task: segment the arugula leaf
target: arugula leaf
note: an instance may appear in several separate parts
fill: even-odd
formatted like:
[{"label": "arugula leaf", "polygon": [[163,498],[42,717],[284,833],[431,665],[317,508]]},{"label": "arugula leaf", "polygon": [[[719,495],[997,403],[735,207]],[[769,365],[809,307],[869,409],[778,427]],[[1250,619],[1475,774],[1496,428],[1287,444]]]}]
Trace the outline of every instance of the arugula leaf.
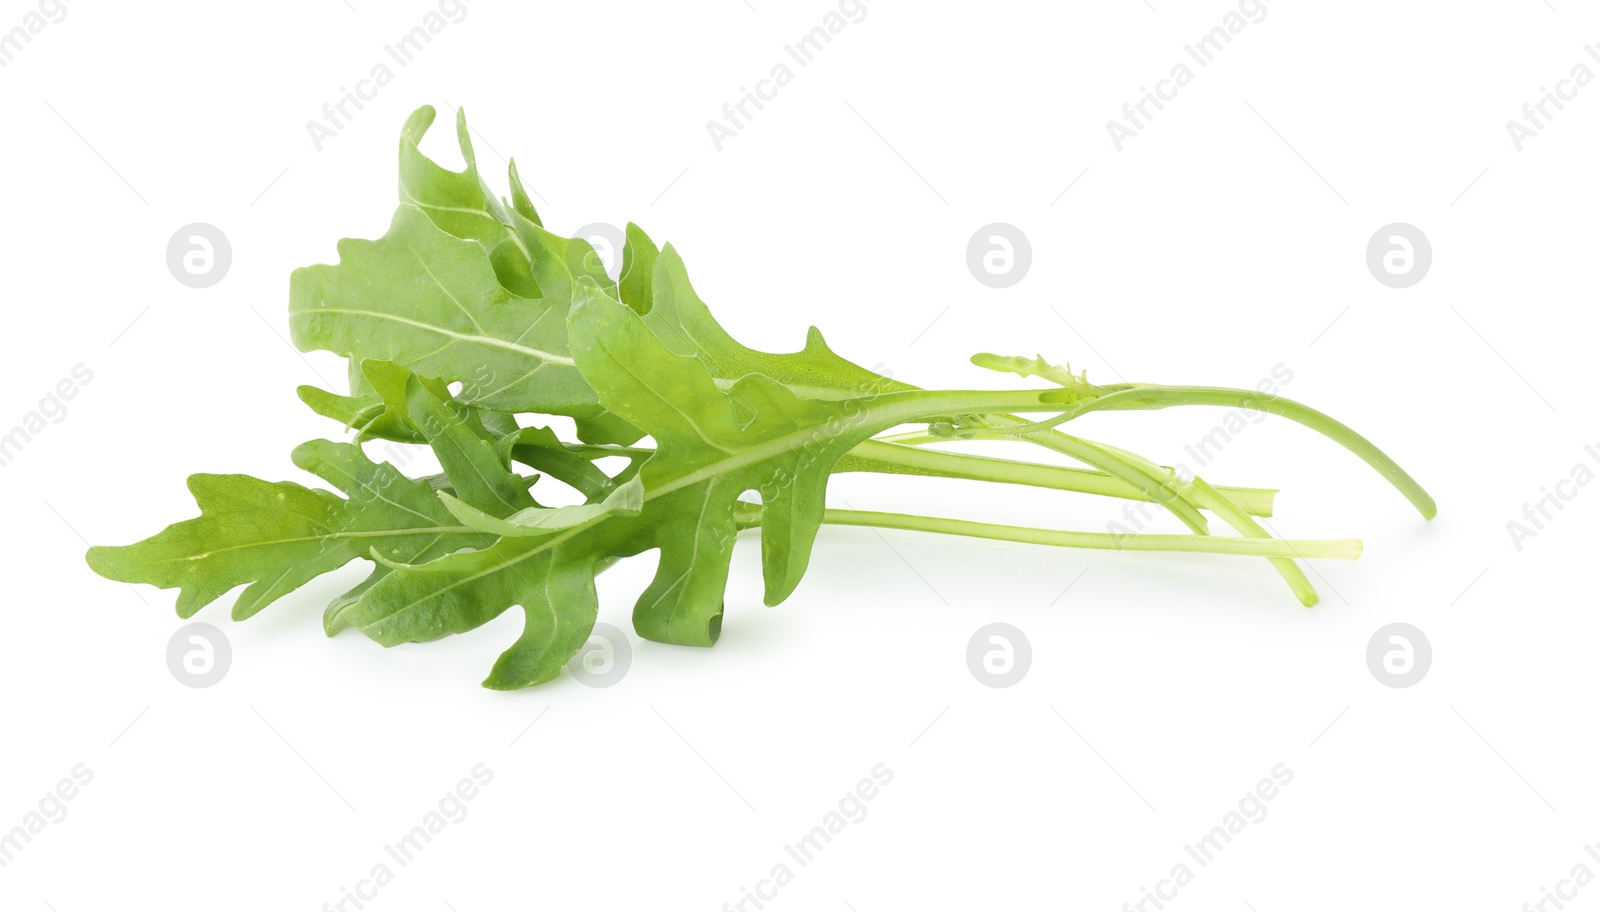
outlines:
[{"label": "arugula leaf", "polygon": [[[804,348],[796,353],[777,354],[758,351],[740,344],[719,324],[692,287],[683,260],[669,243],[653,261],[651,291],[647,308],[641,311],[639,303],[624,301],[643,315],[643,322],[670,352],[698,359],[722,389],[729,389],[743,377],[761,374],[781,384],[799,397],[814,399],[844,399],[894,391],[909,391],[917,388],[858,366],[830,350],[816,326],[809,327]],[[642,230],[629,224],[629,249],[653,247]],[[629,276],[644,268],[642,263]]]},{"label": "arugula leaf", "polygon": [[560,508],[527,507],[501,519],[484,512],[444,492],[439,493],[440,500],[462,524],[478,532],[507,537],[536,537],[585,524],[608,515],[633,516],[642,510],[644,486],[639,478],[635,477],[617,486],[602,501]]},{"label": "arugula leaf", "polygon": [[[831,352],[816,327],[809,328],[804,349],[790,354],[771,354],[750,349],[737,342],[717,323],[691,286],[682,259],[670,245],[661,251],[639,225],[627,224],[621,283],[613,283],[602,269],[592,247],[580,239],[565,239],[544,230],[527,203],[529,218],[520,218],[517,205],[509,211],[483,185],[463,116],[458,111],[457,132],[466,170],[452,173],[423,156],[416,145],[434,118],[433,110],[426,107],[413,114],[404,131],[401,149],[401,199],[421,207],[438,227],[456,237],[475,240],[491,251],[495,269],[508,289],[515,291],[521,276],[533,278],[544,295],[564,300],[571,297],[572,283],[586,276],[607,293],[646,317],[651,329],[676,353],[700,358],[724,388],[748,373],[764,373],[807,398],[846,398],[874,391],[914,389],[867,370]],[[512,168],[513,198],[526,201],[526,195]],[[520,256],[515,270],[506,265]]]},{"label": "arugula leaf", "polygon": [[[425,104],[411,114],[402,128],[399,152],[399,198],[423,210],[441,227],[457,237],[481,240],[490,250],[506,237],[505,226],[510,224],[511,213],[482,178],[471,140],[464,109],[457,109],[455,127],[458,144],[466,167],[460,172],[451,171],[437,164],[420,151],[420,143],[436,118],[436,109]],[[542,224],[512,166],[512,187],[517,198],[516,213],[537,226]]]},{"label": "arugula leaf", "polygon": [[376,241],[348,239],[340,243],[340,264],[303,267],[291,275],[290,327],[295,344],[303,350],[327,350],[357,361],[392,361],[418,374],[462,385],[460,397],[469,404],[505,412],[537,412],[574,416],[590,429],[589,439],[630,444],[639,434],[605,413],[572,362],[565,336],[566,301],[524,298],[501,285],[482,246],[444,233],[415,207],[401,206],[388,233]]},{"label": "arugula leaf", "polygon": [[[312,386],[300,386],[297,390],[299,397],[316,413],[340,422],[348,429],[357,432],[357,440],[382,439],[408,443],[426,443],[427,439],[412,419],[406,399],[406,387],[412,372],[394,362],[367,360],[360,362],[361,395],[343,396]],[[460,404],[470,419],[471,428],[487,439],[494,439],[516,433],[519,429],[514,414]],[[422,380],[441,398],[452,398],[445,383],[433,377]]]},{"label": "arugula leaf", "polygon": [[[495,454],[471,452],[444,465],[453,484],[460,478],[479,490],[474,504],[440,493],[440,507],[494,534],[513,530],[523,534],[503,537],[475,550],[460,551],[429,561],[402,562],[373,555],[389,571],[340,607],[337,629],[353,625],[384,646],[428,640],[477,628],[517,604],[525,614],[525,633],[497,662],[485,685],[499,690],[525,686],[552,678],[587,639],[597,612],[594,578],[601,555],[588,542],[566,545],[566,541],[614,511],[585,505],[545,510],[531,504],[511,513],[482,492],[507,490],[516,480]],[[471,436],[457,415],[445,410],[428,419],[440,441],[452,435],[461,443]],[[624,510],[634,505],[612,505]]]},{"label": "arugula leaf", "polygon": [[475,427],[476,416],[456,401],[443,397],[424,380],[413,375],[406,382],[406,403],[412,417],[432,448],[460,501],[476,509],[502,516],[537,505],[516,476],[510,472],[500,458],[493,444]]},{"label": "arugula leaf", "polygon": [[[648,500],[674,503],[677,515],[657,520],[657,527],[678,526],[659,537],[663,554],[657,582],[671,589],[677,556],[722,548],[717,532],[732,516],[735,500],[745,491],[758,492],[762,500],[762,546],[767,605],[776,605],[791,593],[804,571],[823,510],[823,497],[829,473],[845,454],[883,429],[953,411],[1052,410],[1058,406],[1042,401],[1049,391],[995,392],[937,392],[906,389],[838,399],[808,399],[765,373],[744,374],[726,389],[699,359],[674,352],[644,319],[595,292],[575,302],[569,323],[575,359],[607,408],[649,433],[657,443],[657,454],[641,468]],[[658,307],[674,274],[658,266],[655,293]],[[689,616],[709,614],[703,597]],[[644,612],[652,617],[664,613],[653,605]]]},{"label": "arugula leaf", "polygon": [[338,421],[348,430],[357,431],[357,440],[382,439],[411,443],[422,443],[425,439],[410,421],[390,411],[382,399],[374,392],[367,395],[339,395],[314,386],[302,385],[297,388],[297,396],[317,414]]},{"label": "arugula leaf", "polygon": [[[423,106],[407,120],[400,146],[400,203],[387,234],[376,241],[347,239],[340,244],[340,264],[304,267],[291,275],[291,333],[301,350],[328,350],[351,359],[351,397],[365,401],[372,390],[359,365],[366,360],[393,361],[423,376],[462,383],[461,399],[471,405],[507,412],[538,412],[571,416],[579,421],[580,436],[592,442],[632,443],[638,432],[595,408],[592,393],[575,374],[565,345],[564,320],[574,281],[585,277],[614,295],[618,292],[587,241],[559,237],[544,229],[512,165],[513,201],[505,205],[489,191],[479,170],[463,113],[458,110],[457,135],[466,168],[458,173],[439,166],[421,153],[418,144],[434,119],[434,109]],[[312,393],[306,401],[323,412],[361,414],[354,404]],[[381,414],[370,424],[373,435],[396,432]]]},{"label": "arugula leaf", "polygon": [[400,201],[421,209],[438,227],[456,237],[479,242],[489,253],[497,274],[508,289],[525,297],[567,299],[573,279],[586,276],[616,297],[615,285],[604,271],[602,262],[587,240],[561,237],[546,231],[520,179],[514,159],[507,165],[512,196],[509,201],[498,199],[483,180],[462,109],[457,109],[456,130],[458,143],[466,168],[460,172],[449,171],[421,154],[419,144],[436,115],[432,106],[423,106],[411,115],[402,133],[400,152]]},{"label": "arugula leaf", "polygon": [[[647,448],[615,448],[590,445],[574,445],[563,442],[554,431],[545,427],[528,427],[501,437],[498,448],[502,461],[509,465],[514,460],[543,472],[569,485],[580,492],[590,501],[602,500],[615,489],[619,481],[624,481],[637,472],[639,465],[654,451]],[[620,456],[629,459],[629,465],[614,478],[607,475],[593,463],[603,456]]]},{"label": "arugula leaf", "polygon": [[115,580],[181,589],[176,610],[185,619],[238,585],[250,583],[232,607],[235,620],[250,617],[280,597],[320,575],[377,551],[396,561],[426,562],[455,550],[485,546],[490,540],[456,522],[427,481],[409,479],[388,463],[372,463],[355,444],[317,440],[300,445],[293,453],[293,462],[347,494],[347,498],[290,482],[271,483],[243,475],[193,474],[188,484],[201,510],[200,517],[175,524],[147,540],[130,546],[90,548],[87,561],[97,573]]}]

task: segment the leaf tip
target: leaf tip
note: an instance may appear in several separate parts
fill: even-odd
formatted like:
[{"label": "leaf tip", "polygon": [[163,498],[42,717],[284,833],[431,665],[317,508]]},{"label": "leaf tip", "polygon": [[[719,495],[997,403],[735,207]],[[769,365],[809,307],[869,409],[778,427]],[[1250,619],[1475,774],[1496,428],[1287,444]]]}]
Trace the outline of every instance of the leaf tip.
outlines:
[{"label": "leaf tip", "polygon": [[456,108],[455,124],[459,148],[469,172],[475,172],[477,166],[475,153],[471,141],[464,108]]},{"label": "leaf tip", "polygon": [[489,675],[480,684],[486,689],[504,692],[517,690],[548,682],[558,676],[564,666],[559,665],[534,675],[518,672],[519,663],[508,659],[508,655],[503,655],[496,662]]},{"label": "leaf tip", "polygon": [[349,604],[334,603],[328,606],[324,613],[323,620],[323,627],[326,637],[332,637],[351,626],[350,622],[344,617],[344,610]]},{"label": "leaf tip", "polygon": [[85,553],[85,560],[90,569],[96,574],[106,578],[115,580],[114,571],[114,560],[111,555],[115,549],[107,546],[91,546]]},{"label": "leaf tip", "polygon": [[436,109],[431,105],[424,104],[413,111],[408,117],[402,129],[402,142],[416,145],[432,124],[436,116]]}]

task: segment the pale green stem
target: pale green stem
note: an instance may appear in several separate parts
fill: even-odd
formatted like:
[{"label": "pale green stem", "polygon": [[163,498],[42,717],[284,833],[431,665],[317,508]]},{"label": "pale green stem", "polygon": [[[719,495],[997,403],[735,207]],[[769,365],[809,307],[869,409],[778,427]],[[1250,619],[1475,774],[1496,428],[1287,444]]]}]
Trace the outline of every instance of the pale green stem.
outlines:
[{"label": "pale green stem", "polygon": [[[1148,501],[1159,503],[1197,534],[1208,534],[1206,521],[1199,511],[1178,492],[1174,472],[1142,458],[1129,459],[1127,454],[1074,437],[1054,428],[1055,420],[1036,424],[1012,414],[990,414],[982,417],[983,428],[964,430],[960,436],[973,439],[1019,439],[1063,454],[1107,473],[1139,490]],[[892,442],[911,442],[912,434],[883,438]],[[1034,428],[1030,433],[1020,433],[1016,428]]]},{"label": "pale green stem", "polygon": [[[1161,478],[1165,484],[1176,484],[1177,494],[1186,502],[1211,510],[1243,535],[1255,538],[1272,538],[1270,534],[1250,517],[1237,503],[1202,479],[1196,478],[1187,483],[1177,484],[1175,474],[1171,469],[1158,466],[1141,456],[1118,448],[1085,440],[1081,443],[1113,458],[1119,458],[1153,477]],[[1291,559],[1273,558],[1271,562],[1301,602],[1308,607],[1317,603],[1319,597],[1303,572]],[[1054,430],[1051,436],[1035,433],[1025,439],[1057,450],[1063,434]],[[965,436],[971,439],[989,439],[1012,436],[1003,429],[981,430]]]},{"label": "pale green stem", "polygon": [[[1246,537],[1269,539],[1273,536],[1219,491],[1203,479],[1195,477],[1179,486],[1180,495],[1187,501],[1210,510]],[[1294,560],[1274,558],[1270,561],[1304,606],[1310,607],[1319,601],[1319,596]],[[1142,456],[1106,444],[1092,444],[1152,471],[1162,471],[1175,475],[1172,469],[1158,467]]]},{"label": "pale green stem", "polygon": [[[951,438],[912,434],[870,439],[847,454],[835,468],[835,472],[870,472],[952,478],[1014,484],[1143,501],[1152,500],[1142,490],[1106,473],[1078,468],[919,448],[922,443],[949,443]],[[1275,491],[1271,489],[1218,486],[1229,499],[1252,515],[1271,516]],[[894,442],[906,437],[908,445]]]},{"label": "pale green stem", "polygon": [[[864,472],[973,480],[1021,485],[1125,499],[1152,501],[1151,496],[1137,487],[1103,472],[1002,458],[919,449],[918,444],[950,442],[950,438],[914,433],[870,439],[847,454],[835,467],[835,473]],[[1271,517],[1276,489],[1222,486],[1218,489],[1251,515]],[[608,456],[637,457],[654,453],[653,448],[606,445],[567,444],[568,451],[593,457]]]},{"label": "pale green stem", "polygon": [[1208,535],[1208,526],[1202,514],[1179,490],[1176,473],[1141,458],[1129,459],[1127,454],[1114,451],[1086,440],[1061,433],[1033,437],[1034,443],[1098,468],[1137,487],[1152,500],[1161,504],[1198,535]]},{"label": "pale green stem", "polygon": [[[1200,478],[1195,478],[1189,483],[1190,495],[1198,504],[1212,511],[1244,536],[1257,539],[1272,539],[1271,534],[1241,509],[1219,490]],[[1295,561],[1288,558],[1271,558],[1270,563],[1289,585],[1303,606],[1311,607],[1318,603],[1319,597],[1313,586]]]},{"label": "pale green stem", "polygon": [[[1196,534],[1208,534],[1207,522],[1195,506],[1182,496],[1175,472],[1142,458],[1057,431],[1019,435],[1005,427],[964,430],[961,439],[1023,440],[1058,452],[1103,471],[1138,490],[1142,495],[1141,499],[1158,503],[1169,510]],[[911,434],[879,438],[884,441],[898,443],[924,440],[922,435]],[[994,416],[1007,421],[1021,421],[1011,416]]]},{"label": "pale green stem", "polygon": [[[1296,557],[1351,560],[1359,558],[1362,549],[1360,540],[1286,540],[1233,537],[1157,534],[1137,534],[1127,535],[1056,530],[987,523],[948,518],[865,511],[827,509],[824,514],[824,524],[918,531],[1023,543],[1099,550],[1122,551],[1203,553],[1264,558],[1292,558]],[[750,528],[760,524],[760,505],[740,503],[736,517],[741,527]]]},{"label": "pale green stem", "polygon": [[1036,433],[1094,411],[1107,410],[1153,410],[1176,406],[1202,405],[1260,411],[1290,419],[1320,433],[1349,450],[1377,471],[1408,499],[1424,518],[1432,520],[1438,511],[1434,499],[1390,457],[1361,435],[1332,417],[1303,404],[1282,397],[1246,390],[1210,387],[1156,386],[1132,386],[1068,408],[1060,415],[1045,421],[1017,426],[1023,434]]}]

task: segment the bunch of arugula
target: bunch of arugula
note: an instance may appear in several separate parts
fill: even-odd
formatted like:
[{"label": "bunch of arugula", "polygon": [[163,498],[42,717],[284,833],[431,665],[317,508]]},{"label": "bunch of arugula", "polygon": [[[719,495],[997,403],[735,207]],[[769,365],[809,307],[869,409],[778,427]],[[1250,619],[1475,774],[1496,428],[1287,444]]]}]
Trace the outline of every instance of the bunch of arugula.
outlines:
[{"label": "bunch of arugula", "polygon": [[[1296,402],[1250,391],[1137,384],[1098,385],[1041,359],[977,355],[974,364],[1043,381],[1045,388],[1026,391],[928,391],[867,371],[832,352],[814,327],[799,352],[774,355],[744,347],[725,332],[694,292],[679,254],[628,225],[620,280],[611,280],[589,243],[546,231],[512,163],[509,200],[495,196],[481,177],[463,115],[456,122],[465,171],[449,171],[417,148],[435,113],[425,106],[408,119],[400,144],[400,204],[383,238],[339,242],[339,264],[302,267],[291,278],[290,322],[295,345],[348,358],[350,394],[302,386],[301,400],[354,433],[355,442],[310,441],[293,450],[292,461],[344,494],[241,475],[194,474],[188,483],[202,513],[131,546],[90,548],[88,562],[103,577],[179,589],[176,610],[184,618],[242,584],[233,617],[243,620],[316,577],[361,557],[374,562],[370,576],[326,607],[324,626],[329,635],[353,626],[385,646],[471,631],[516,605],[524,611],[524,633],[498,660],[484,685],[509,690],[550,680],[583,647],[597,616],[595,575],[623,557],[659,549],[659,569],[633,609],[638,635],[662,642],[710,646],[719,637],[732,547],[741,530],[759,529],[766,604],[784,601],[800,582],[821,524],[876,526],[1079,548],[1203,552],[1266,558],[1308,607],[1318,599],[1295,559],[1358,557],[1360,542],[1275,540],[1254,518],[1271,515],[1273,490],[1213,486],[1123,450],[1067,434],[1059,426],[1090,411],[1194,405],[1241,406],[1282,416],[1316,429],[1370,463],[1430,519],[1435,503],[1399,466],[1350,428]],[[1187,535],[1090,533],[828,508],[823,494],[836,472],[876,472],[1018,484],[1159,503],[1189,528]],[[1084,468],[949,452],[928,445],[982,439],[1014,440],[1070,457]],[[429,446],[443,472],[418,479],[368,457],[359,443],[377,439]],[[563,482],[583,496],[582,504],[542,505],[526,468]],[[564,439],[546,424],[549,415],[571,418],[576,439]],[[1234,536],[1210,535],[1207,512],[1239,532]]]}]

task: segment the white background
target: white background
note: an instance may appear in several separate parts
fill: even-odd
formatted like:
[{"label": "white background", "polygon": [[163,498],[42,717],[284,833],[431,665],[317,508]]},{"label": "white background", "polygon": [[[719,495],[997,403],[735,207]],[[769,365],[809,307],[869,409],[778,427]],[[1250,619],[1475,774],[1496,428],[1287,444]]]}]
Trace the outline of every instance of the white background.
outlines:
[{"label": "white background", "polygon": [[[79,363],[94,373],[66,411],[3,468],[7,620],[0,638],[0,830],[15,826],[78,763],[95,778],[0,874],[4,909],[322,909],[359,881],[477,763],[495,779],[367,908],[469,912],[506,908],[721,909],[755,884],[877,763],[895,778],[768,909],[1123,908],[1185,860],[1195,870],[1175,909],[1520,909],[1585,861],[1596,831],[1594,640],[1600,626],[1592,585],[1600,486],[1589,486],[1518,551],[1505,526],[1600,444],[1594,397],[1597,86],[1584,89],[1519,153],[1504,126],[1600,44],[1600,14],[1573,2],[1273,4],[1119,153],[1104,127],[1232,8],[1226,3],[873,3],[719,152],[704,127],[832,8],[826,2],[472,4],[319,152],[304,127],[432,8],[425,3],[117,4],[76,0],[0,71],[5,137],[0,231],[6,310],[0,424],[9,429]],[[395,140],[407,112],[430,102],[443,116],[423,148],[455,168],[449,105],[468,105],[486,171],[514,153],[553,229],[632,219],[681,250],[700,292],[735,336],[759,348],[793,350],[815,322],[841,354],[924,386],[1020,385],[967,364],[971,352],[1040,353],[1104,379],[1251,386],[1281,363],[1295,375],[1282,392],[1347,420],[1414,472],[1441,504],[1428,524],[1361,462],[1294,424],[1254,424],[1202,472],[1213,482],[1281,487],[1274,527],[1284,537],[1362,537],[1365,557],[1313,566],[1324,603],[1306,611],[1261,560],[1079,552],[825,528],[805,584],[781,607],[762,608],[755,547],[737,554],[721,644],[708,651],[635,641],[632,671],[605,691],[563,680],[509,695],[477,686],[519,627],[518,612],[451,642],[383,650],[355,633],[324,639],[321,606],[365,571],[354,565],[233,626],[224,601],[200,613],[233,641],[233,670],[210,690],[181,687],[164,664],[175,593],[108,582],[85,569],[84,542],[125,544],[195,512],[182,482],[194,470],[293,478],[292,445],[339,431],[298,404],[293,387],[341,375],[331,356],[300,357],[284,340],[288,271],[332,258],[338,237],[381,235],[393,209]],[[1104,531],[1116,501],[952,482],[846,477],[829,491],[836,503]],[[1219,416],[1198,409],[1090,416],[1079,430],[1174,464]],[[212,289],[184,288],[165,267],[167,239],[190,221],[216,224],[233,242],[232,270]],[[964,248],[977,227],[998,220],[1023,229],[1035,256],[1023,282],[993,291],[967,273]],[[1383,287],[1366,269],[1365,246],[1382,224],[1416,224],[1433,242],[1432,271],[1406,291]],[[968,637],[994,620],[1017,625],[1032,642],[1032,671],[1008,690],[980,686],[964,662]],[[1433,643],[1433,669],[1416,687],[1386,688],[1366,668],[1368,638],[1395,620],[1417,624]],[[1210,866],[1183,853],[1280,762],[1295,778]],[[601,619],[623,627],[654,559],[644,555],[603,577]],[[7,0],[0,31],[37,7]]]}]

